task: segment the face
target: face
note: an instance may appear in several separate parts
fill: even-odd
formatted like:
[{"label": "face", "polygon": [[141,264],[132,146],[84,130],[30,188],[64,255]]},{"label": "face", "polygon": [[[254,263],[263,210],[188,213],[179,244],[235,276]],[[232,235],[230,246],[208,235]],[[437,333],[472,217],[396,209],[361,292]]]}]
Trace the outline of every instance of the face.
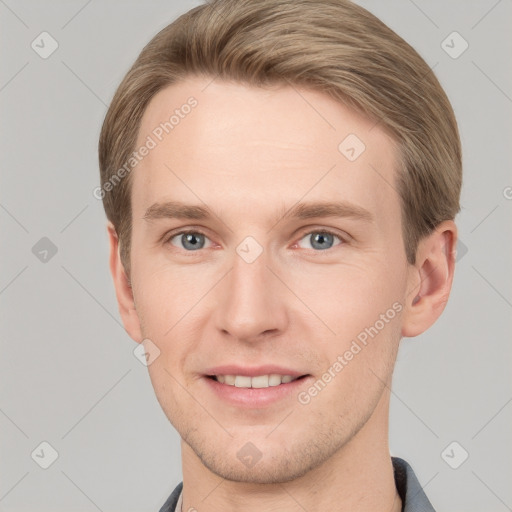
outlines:
[{"label": "face", "polygon": [[[286,481],[301,476],[357,442],[369,433],[385,430],[389,382],[400,338],[403,305],[407,298],[407,264],[401,232],[400,199],[394,187],[396,156],[393,142],[378,126],[321,93],[286,86],[265,90],[224,82],[193,78],[159,92],[146,109],[139,133],[138,148],[150,137],[157,142],[132,173],[133,222],[131,260],[133,295],[142,338],[148,339],[161,353],[147,368],[160,405],[188,447],[206,468],[226,479],[260,483]],[[281,374],[307,377],[268,388],[241,389],[252,369],[256,375]],[[156,129],[179,108],[179,121],[158,140]],[[212,380],[211,373],[242,375],[233,387]],[[256,386],[267,383],[264,377],[249,382]],[[182,108],[192,96],[196,100],[192,108]]]}]

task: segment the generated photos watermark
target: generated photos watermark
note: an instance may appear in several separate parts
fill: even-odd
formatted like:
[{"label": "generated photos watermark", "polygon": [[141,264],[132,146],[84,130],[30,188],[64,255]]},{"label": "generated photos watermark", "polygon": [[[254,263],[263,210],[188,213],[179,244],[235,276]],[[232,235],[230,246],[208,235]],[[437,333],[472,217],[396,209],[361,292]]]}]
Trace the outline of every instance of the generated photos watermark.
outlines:
[{"label": "generated photos watermark", "polygon": [[297,397],[299,402],[303,405],[309,404],[313,398],[317,396],[354,358],[358,354],[368,345],[368,340],[376,337],[393,318],[403,310],[403,305],[397,301],[384,313],[380,314],[379,319],[375,321],[373,325],[362,330],[351,343],[350,348],[345,351],[342,355],[338,355],[333,364],[322,374],[321,378],[317,379],[314,384],[307,389],[300,392]]},{"label": "generated photos watermark", "polygon": [[135,150],[123,165],[114,173],[110,177],[102,186],[97,187],[93,190],[93,194],[96,199],[102,200],[108,192],[112,191],[148,154],[163,140],[165,136],[172,132],[192,111],[198,104],[197,99],[192,96],[179,108],[175,109],[174,113],[170,116],[168,120],[161,123],[152,130],[151,134],[147,136],[145,141],[139,148]]}]

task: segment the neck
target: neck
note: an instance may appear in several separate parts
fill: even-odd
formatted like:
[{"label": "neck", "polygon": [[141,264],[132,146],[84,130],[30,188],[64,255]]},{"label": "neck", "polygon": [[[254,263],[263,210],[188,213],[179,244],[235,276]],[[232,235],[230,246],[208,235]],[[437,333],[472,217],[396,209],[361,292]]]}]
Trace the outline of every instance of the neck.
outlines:
[{"label": "neck", "polygon": [[203,512],[258,512],[262,510],[292,512],[300,508],[309,512],[318,512],[327,510],[341,512],[401,512],[402,502],[396,490],[393,468],[388,445],[388,427],[389,393],[385,393],[372,416],[352,439],[321,464],[295,480],[267,484],[240,482],[225,479],[209,470],[186,442],[181,442],[183,468],[183,511],[196,510]]}]

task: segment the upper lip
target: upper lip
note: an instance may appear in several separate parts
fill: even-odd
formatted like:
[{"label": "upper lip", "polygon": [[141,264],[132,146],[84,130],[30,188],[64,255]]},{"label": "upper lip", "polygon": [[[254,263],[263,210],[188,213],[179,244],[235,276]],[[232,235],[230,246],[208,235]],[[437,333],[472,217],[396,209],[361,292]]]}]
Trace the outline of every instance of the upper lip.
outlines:
[{"label": "upper lip", "polygon": [[307,373],[272,364],[252,367],[246,367],[230,364],[232,365],[223,365],[210,368],[205,370],[205,374],[209,376],[218,375],[226,375],[247,376],[252,377],[261,375],[278,374],[283,376],[285,375],[289,375],[293,377],[300,377],[307,374]]}]

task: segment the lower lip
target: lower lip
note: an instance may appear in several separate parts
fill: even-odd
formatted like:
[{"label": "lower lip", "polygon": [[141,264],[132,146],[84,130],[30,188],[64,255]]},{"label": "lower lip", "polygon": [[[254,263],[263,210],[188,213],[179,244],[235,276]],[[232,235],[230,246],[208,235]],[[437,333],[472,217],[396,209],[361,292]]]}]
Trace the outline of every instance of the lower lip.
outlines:
[{"label": "lower lip", "polygon": [[218,397],[227,402],[238,407],[253,408],[258,408],[265,407],[292,396],[296,396],[300,389],[314,377],[309,375],[287,383],[265,388],[243,388],[221,383],[214,379],[207,377],[203,377],[209,387]]}]

